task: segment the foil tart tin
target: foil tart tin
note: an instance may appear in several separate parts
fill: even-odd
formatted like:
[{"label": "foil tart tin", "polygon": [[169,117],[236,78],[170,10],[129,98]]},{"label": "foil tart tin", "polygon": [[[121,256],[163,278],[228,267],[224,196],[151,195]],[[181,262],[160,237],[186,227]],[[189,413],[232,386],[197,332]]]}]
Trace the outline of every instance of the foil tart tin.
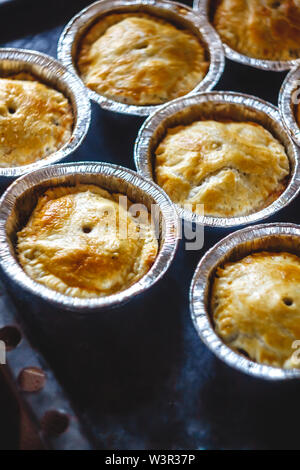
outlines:
[{"label": "foil tart tin", "polygon": [[283,122],[287,130],[291,135],[296,144],[300,147],[300,127],[296,119],[296,107],[297,103],[300,107],[300,64],[291,70],[286,77],[282,85],[279,96],[279,107]]},{"label": "foil tart tin", "polygon": [[197,120],[203,119],[250,121],[259,123],[272,133],[284,146],[288,156],[291,168],[289,181],[285,190],[273,203],[259,211],[243,216],[227,218],[198,215],[177,205],[176,206],[179,216],[186,221],[213,227],[229,227],[249,224],[269,217],[289,204],[300,192],[300,149],[295,145],[283,126],[278,109],[271,104],[261,99],[248,95],[239,93],[218,91],[211,91],[177,99],[165,105],[146,119],[140,130],[135,144],[134,155],[136,167],[139,173],[150,179],[154,179],[153,173],[155,154],[155,150],[166,134],[167,129],[180,125],[187,125]]},{"label": "foil tart tin", "polygon": [[195,271],[190,288],[190,309],[193,322],[199,336],[206,346],[220,359],[230,366],[255,377],[271,380],[278,380],[300,378],[300,369],[286,369],[273,367],[257,363],[236,352],[224,343],[215,331],[209,308],[212,281],[218,267],[227,262],[237,261],[254,252],[263,251],[287,251],[300,256],[300,226],[292,224],[283,223],[279,224],[274,223],[248,227],[233,233],[223,239],[207,252],[201,260]]},{"label": "foil tart tin", "polygon": [[[58,47],[58,58],[72,73],[77,74],[76,61],[78,46],[82,38],[90,27],[102,16],[112,13],[127,12],[144,12],[161,18],[189,29],[200,38],[206,47],[207,53],[209,57],[210,65],[207,75],[189,94],[199,91],[204,91],[212,89],[219,80],[223,72],[225,64],[224,54],[222,44],[219,37],[211,26],[205,19],[200,17],[188,6],[178,3],[166,0],[102,0],[92,4],[77,14],[66,26],[59,40]],[[141,116],[148,115],[158,109],[161,105],[141,106],[126,104],[110,99],[88,88],[87,89],[90,98],[97,103],[104,109],[120,113],[124,113]]]},{"label": "foil tart tin", "polygon": [[74,116],[74,122],[71,139],[64,146],[54,153],[31,164],[14,167],[0,168],[0,182],[7,183],[11,179],[15,178],[51,164],[59,162],[66,158],[76,150],[85,137],[89,128],[91,116],[90,103],[85,88],[77,77],[73,75],[63,66],[57,61],[48,55],[34,51],[9,48],[2,48],[0,51],[0,77],[22,72],[30,73],[43,83],[56,89],[64,94],[69,100],[71,104]]},{"label": "foil tart tin", "polygon": [[[172,203],[161,189],[135,172],[113,164],[92,162],[86,163],[82,162],[49,166],[21,177],[12,184],[3,195],[0,201],[0,265],[4,273],[10,281],[33,295],[41,298],[57,307],[79,313],[86,313],[107,309],[121,305],[154,285],[167,271],[175,255],[179,238],[179,224],[177,215]],[[133,202],[144,204],[150,211],[152,203],[159,207],[159,213],[155,219],[156,225],[159,229],[159,251],[155,262],[147,274],[136,283],[124,291],[105,297],[91,298],[85,299],[61,294],[36,282],[25,273],[18,262],[16,252],[16,234],[26,223],[38,201],[38,197],[50,187],[61,186],[73,186],[80,183],[85,184],[95,184],[109,191],[124,194]]]},{"label": "foil tart tin", "polygon": [[[295,66],[295,64],[299,63],[299,59],[288,61],[276,61],[260,59],[244,55],[233,49],[225,43],[223,41],[223,45],[226,57],[231,60],[242,64],[267,71],[281,72],[290,69]],[[205,18],[211,24],[213,9],[217,2],[217,0],[194,0],[193,7],[195,11],[197,11],[200,16]]]}]

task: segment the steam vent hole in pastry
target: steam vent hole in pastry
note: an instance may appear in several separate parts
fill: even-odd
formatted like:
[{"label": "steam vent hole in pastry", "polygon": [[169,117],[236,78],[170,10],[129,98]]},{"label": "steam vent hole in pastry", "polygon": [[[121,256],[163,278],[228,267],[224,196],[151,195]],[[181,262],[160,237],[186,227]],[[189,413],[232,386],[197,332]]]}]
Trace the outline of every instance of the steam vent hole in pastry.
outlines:
[{"label": "steam vent hole in pastry", "polygon": [[284,61],[294,60],[300,58],[300,4],[299,0],[282,0],[278,1],[268,0],[219,0],[213,18],[213,23],[223,42],[238,52],[247,56],[263,60]]},{"label": "steam vent hole in pastry", "polygon": [[293,343],[300,339],[300,258],[293,254],[285,252],[259,252],[250,255],[239,261],[227,263],[222,267],[218,268],[212,284],[211,299],[211,312],[217,333],[229,347],[244,354],[254,361],[275,367],[292,368],[299,368],[300,366],[294,358]]},{"label": "steam vent hole in pastry", "polygon": [[17,248],[19,261],[25,272],[34,280],[58,292],[73,297],[89,298],[109,295],[126,289],[135,283],[147,273],[155,261],[158,251],[158,244],[154,227],[148,214],[144,213],[139,217],[130,210],[132,204],[128,199],[128,207],[119,204],[119,195],[111,193],[97,186],[84,184],[71,187],[56,187],[48,190],[41,196],[27,224],[17,235]]},{"label": "steam vent hole in pastry", "polygon": [[259,124],[252,122],[225,122],[209,120],[194,122],[188,125],[182,125],[169,129],[155,151],[155,179],[175,203],[182,207],[199,214],[203,213],[207,216],[222,217],[234,217],[248,215],[266,207],[279,197],[286,187],[290,169],[288,157],[283,146],[271,133]]},{"label": "steam vent hole in pastry", "polygon": [[117,13],[105,16],[93,25],[83,39],[79,48],[77,65],[81,76],[87,87],[106,97],[123,103],[135,105],[157,105],[189,93],[201,82],[208,70],[209,65],[204,46],[196,35],[187,29],[180,28],[161,18],[142,13]]},{"label": "steam vent hole in pastry", "polygon": [[19,74],[8,78],[0,78],[0,167],[5,168],[26,165],[42,159],[55,152],[65,145],[71,138],[73,123],[73,115],[71,106],[68,100],[62,93],[39,82],[32,76],[28,74]]}]

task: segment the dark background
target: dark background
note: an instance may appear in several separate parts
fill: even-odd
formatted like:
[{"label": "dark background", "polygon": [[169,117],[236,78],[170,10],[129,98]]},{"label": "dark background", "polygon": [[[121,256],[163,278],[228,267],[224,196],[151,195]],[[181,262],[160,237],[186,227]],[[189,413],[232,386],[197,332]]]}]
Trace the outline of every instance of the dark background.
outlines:
[{"label": "dark background", "polygon": [[[297,381],[285,383],[269,383],[249,377],[229,368],[213,356],[199,340],[190,319],[188,300],[188,290],[194,270],[204,252],[231,230],[205,229],[205,248],[200,252],[185,252],[182,241],[175,261],[167,275],[157,287],[124,308],[108,313],[102,317],[84,320],[70,317],[64,313],[54,318],[49,308],[43,308],[27,299],[14,299],[21,316],[28,326],[33,343],[42,351],[69,395],[75,408],[88,428],[91,439],[96,448],[117,449],[299,449],[300,386]],[[56,56],[57,41],[64,25],[75,13],[91,1],[50,1],[16,0],[0,3],[0,46],[34,49]],[[85,142],[73,156],[73,161],[94,160],[111,162],[134,169],[133,144],[143,119],[106,112],[93,103],[92,124]],[[277,105],[278,93],[286,73],[270,73],[248,68],[227,60],[225,72],[216,89],[240,91],[256,95]],[[4,449],[17,447],[17,416],[15,404],[0,379],[0,448]],[[298,199],[287,208],[268,220],[299,223]]]}]

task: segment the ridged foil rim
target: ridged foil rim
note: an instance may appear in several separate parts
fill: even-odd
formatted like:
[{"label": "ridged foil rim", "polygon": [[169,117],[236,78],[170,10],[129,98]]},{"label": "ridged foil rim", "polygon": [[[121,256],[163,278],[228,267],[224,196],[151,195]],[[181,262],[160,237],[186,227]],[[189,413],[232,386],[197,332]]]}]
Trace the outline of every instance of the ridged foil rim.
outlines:
[{"label": "ridged foil rim", "polygon": [[[242,64],[267,71],[282,72],[290,69],[294,67],[299,62],[300,58],[295,60],[287,61],[275,61],[259,59],[254,58],[240,53],[230,47],[226,43],[222,42],[224,49],[226,57],[231,60]],[[209,17],[209,2],[212,0],[194,0],[193,5],[194,10],[198,12],[200,16],[205,17],[208,22],[210,22]]]},{"label": "ridged foil rim", "polygon": [[271,104],[259,98],[240,93],[217,91],[211,91],[177,99],[165,105],[146,119],[140,130],[135,144],[134,155],[135,163],[138,173],[149,179],[154,179],[151,171],[153,158],[149,161],[150,146],[152,137],[167,118],[187,108],[207,102],[239,105],[244,108],[263,113],[267,119],[272,121],[274,129],[280,130],[280,140],[283,144],[287,152],[292,167],[290,180],[285,191],[272,204],[257,212],[244,216],[228,218],[214,217],[198,215],[175,204],[178,213],[181,218],[187,221],[209,226],[214,227],[229,227],[249,224],[269,217],[289,204],[300,193],[300,149],[296,146],[283,126],[281,118],[278,109]]},{"label": "ridged foil rim", "polygon": [[[80,313],[97,311],[114,307],[122,304],[151,287],[163,276],[168,269],[175,255],[179,238],[179,227],[178,218],[172,203],[162,190],[156,185],[142,177],[135,172],[119,166],[106,163],[90,162],[82,162],[74,164],[73,163],[49,166],[26,175],[18,179],[9,187],[0,200],[0,266],[9,279],[35,296],[38,296],[60,308],[74,311]],[[18,199],[27,192],[42,183],[51,188],[51,180],[56,187],[61,181],[80,182],[81,175],[103,175],[107,181],[113,178],[118,185],[124,182],[129,186],[136,188],[140,194],[140,202],[143,203],[143,197],[150,196],[159,207],[164,221],[164,233],[159,252],[154,264],[146,275],[128,289],[106,297],[85,299],[63,295],[36,282],[23,271],[15,256],[15,250],[11,241],[19,227],[14,227],[14,234],[10,237],[7,232],[7,224],[13,212]],[[96,180],[93,184],[97,184]]]},{"label": "ridged foil rim", "polygon": [[[59,40],[58,47],[58,58],[70,71],[79,77],[78,72],[74,65],[73,56],[76,52],[78,42],[85,33],[91,23],[100,16],[114,11],[127,10],[137,11],[137,9],[143,10],[147,9],[151,13],[159,15],[159,11],[175,16],[180,20],[187,21],[193,24],[196,29],[199,30],[210,56],[210,65],[209,70],[204,78],[187,96],[198,91],[203,91],[212,89],[219,80],[224,70],[225,62],[223,47],[219,37],[209,23],[194,12],[192,8],[182,4],[165,0],[102,0],[96,2],[84,9],[71,19],[65,28]],[[142,116],[151,114],[162,105],[141,106],[126,104],[105,97],[86,87],[90,98],[97,103],[104,109],[115,112]]]},{"label": "ridged foil rim", "polygon": [[61,64],[56,60],[45,54],[35,51],[10,48],[0,48],[0,77],[4,67],[6,72],[16,72],[25,71],[32,74],[44,82],[63,92],[68,98],[72,106],[75,122],[70,140],[62,148],[48,156],[37,161],[31,164],[14,167],[0,168],[0,181],[7,182],[8,178],[12,179],[46,166],[52,164],[59,162],[66,158],[76,150],[82,142],[86,135],[89,128],[91,116],[90,103],[85,88],[77,77],[73,75]]},{"label": "ridged foil rim", "polygon": [[279,96],[279,107],[283,122],[287,130],[291,135],[296,144],[300,147],[300,128],[297,122],[295,114],[294,105],[292,101],[292,97],[294,92],[298,90],[299,100],[300,96],[300,63],[298,66],[293,68],[288,74],[285,79],[282,85]]},{"label": "ridged foil rim", "polygon": [[292,224],[275,224],[266,224],[248,227],[231,234],[219,242],[205,254],[196,268],[192,281],[190,289],[190,310],[193,322],[199,336],[206,346],[220,359],[228,365],[242,372],[262,379],[273,380],[285,380],[289,379],[300,378],[300,370],[296,369],[286,369],[273,367],[257,363],[236,352],[224,343],[216,333],[212,324],[211,318],[206,306],[208,298],[209,300],[211,279],[216,268],[221,264],[226,254],[240,246],[244,246],[258,239],[268,250],[268,241],[275,237],[300,237],[300,226]]}]

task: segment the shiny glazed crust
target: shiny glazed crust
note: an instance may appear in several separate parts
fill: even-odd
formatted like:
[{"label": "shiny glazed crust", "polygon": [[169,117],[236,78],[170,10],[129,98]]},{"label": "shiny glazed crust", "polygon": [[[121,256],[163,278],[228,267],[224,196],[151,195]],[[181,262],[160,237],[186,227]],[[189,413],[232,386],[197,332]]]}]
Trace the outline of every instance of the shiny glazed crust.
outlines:
[{"label": "shiny glazed crust", "polygon": [[0,167],[12,167],[30,164],[55,152],[71,139],[73,122],[73,115],[71,107],[66,97],[61,93],[37,81],[31,76],[27,74],[20,74],[13,77],[5,78],[0,78]]},{"label": "shiny glazed crust", "polygon": [[[124,290],[136,282],[146,274],[154,262],[158,251],[158,245],[153,228],[148,219],[148,214],[141,214],[136,218],[119,204],[119,195],[111,194],[97,186],[91,185],[79,185],[75,187],[58,187],[48,190],[40,197],[27,225],[19,232],[17,245],[19,261],[27,274],[36,281],[65,295],[83,298],[105,296]],[[127,201],[129,208],[131,203]]]},{"label": "shiny glazed crust", "polygon": [[198,121],[186,126],[180,126],[169,129],[166,136],[156,149],[155,176],[157,182],[166,192],[174,202],[198,214],[203,214],[203,204],[205,216],[230,217],[247,215],[267,206],[277,198],[285,188],[285,180],[289,172],[289,160],[282,145],[263,127],[253,122],[220,122],[212,121]]},{"label": "shiny glazed crust", "polygon": [[245,55],[259,59],[285,61],[296,59],[300,57],[300,4],[299,0],[283,0],[279,1],[269,0],[221,0],[217,2],[217,6],[213,21],[214,26],[220,35],[222,40],[233,49]]},{"label": "shiny glazed crust", "polygon": [[292,368],[299,368],[300,366],[295,359],[293,343],[300,338],[300,258],[290,253],[284,253],[261,252],[250,255],[238,262],[228,263],[222,268],[218,268],[213,284],[211,299],[211,311],[215,324],[217,334],[222,338],[227,345],[236,350],[243,350],[253,361],[277,367]]},{"label": "shiny glazed crust", "polygon": [[82,41],[78,56],[78,66],[80,74],[86,86],[100,94],[120,102],[137,105],[156,105],[189,93],[206,75],[209,65],[207,61],[204,47],[192,32],[180,29],[160,18],[141,13],[120,13],[106,16],[96,23],[88,32]]}]

